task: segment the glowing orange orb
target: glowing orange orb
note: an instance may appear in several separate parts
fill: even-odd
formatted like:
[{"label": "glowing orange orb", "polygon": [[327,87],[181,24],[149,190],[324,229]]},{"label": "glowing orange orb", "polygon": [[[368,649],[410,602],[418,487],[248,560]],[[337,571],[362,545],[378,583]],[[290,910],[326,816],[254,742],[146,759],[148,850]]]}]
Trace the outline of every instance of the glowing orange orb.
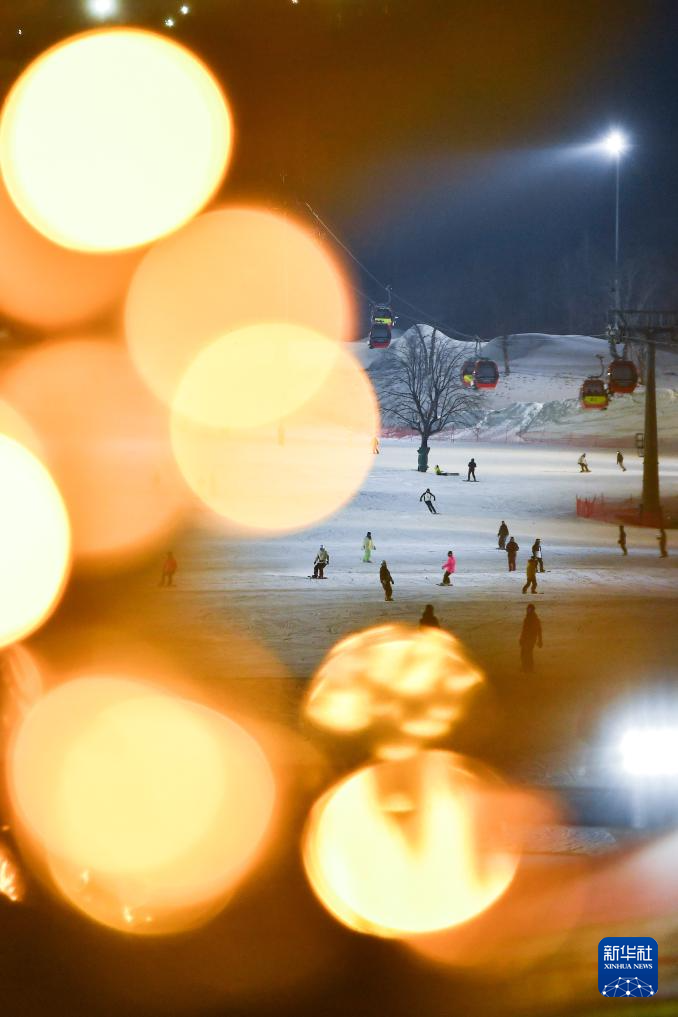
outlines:
[{"label": "glowing orange orb", "polygon": [[130,351],[140,374],[159,398],[172,403],[181,380],[198,353],[221,336],[251,325],[296,325],[341,341],[353,337],[353,307],[341,271],[324,247],[303,227],[290,218],[259,208],[225,208],[200,216],[177,233],[154,246],[143,259],[134,276],[127,298],[125,328]]},{"label": "glowing orange orb", "polygon": [[40,626],[53,610],[61,595],[69,568],[71,543],[68,515],[58,488],[44,465],[24,447],[3,434],[0,438],[0,479],[3,495],[0,502],[0,646],[5,646],[22,638]]},{"label": "glowing orange orb", "polygon": [[201,209],[220,184],[231,149],[231,117],[220,88],[206,67],[184,47],[150,32],[124,28],[95,31],[71,38],[42,54],[22,73],[6,100],[0,124],[0,165],[11,197],[25,218],[46,237],[63,246],[88,251],[119,250],[145,244],[179,227]]},{"label": "glowing orange orb", "polygon": [[519,859],[515,846],[508,842],[505,815],[492,809],[492,782],[488,774],[477,774],[452,753],[427,751],[405,761],[381,763],[361,769],[330,789],[314,806],[304,835],[303,856],[308,878],[317,896],[331,913],[350,928],[380,936],[393,937],[451,927],[465,921],[486,909],[504,892],[513,879]]},{"label": "glowing orange orb", "polygon": [[[359,488],[373,462],[372,440],[380,425],[376,397],[368,377],[343,346],[336,345],[336,363],[325,384],[304,404],[292,413],[269,424],[247,428],[207,427],[175,411],[172,417],[172,443],[179,469],[194,491],[215,512],[226,519],[237,532],[281,533],[306,527],[336,512]],[[211,366],[210,357],[198,360],[187,384],[191,401],[202,386],[209,392],[219,381],[202,368]],[[178,392],[177,403],[181,405],[184,394],[183,386]],[[299,352],[300,347],[290,347],[290,353]],[[287,368],[291,375],[295,366],[291,362]]]},{"label": "glowing orange orb", "polygon": [[47,853],[53,878],[76,906],[103,923],[135,932],[167,932],[181,927],[186,920],[221,902],[253,861],[271,819],[275,795],[274,779],[268,762],[253,737],[222,714],[131,680],[92,677],[77,679],[55,688],[34,706],[19,729],[10,754],[10,782],[18,815]]}]

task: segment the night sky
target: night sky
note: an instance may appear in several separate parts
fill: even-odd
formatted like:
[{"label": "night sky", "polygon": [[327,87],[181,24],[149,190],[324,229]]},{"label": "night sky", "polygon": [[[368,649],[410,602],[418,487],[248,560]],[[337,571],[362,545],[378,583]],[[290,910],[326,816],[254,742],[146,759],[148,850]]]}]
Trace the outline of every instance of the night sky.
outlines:
[{"label": "night sky", "polygon": [[[195,0],[170,34],[203,55],[227,88],[235,113],[238,137],[234,162],[222,195],[227,199],[257,198],[307,217],[303,202],[309,202],[373,273],[440,323],[487,337],[505,331],[602,329],[609,299],[613,229],[614,164],[599,153],[583,148],[615,124],[625,128],[633,144],[622,165],[622,273],[633,277],[622,303],[678,304],[677,268],[678,64],[678,5],[670,0],[581,0],[577,2],[416,0]],[[0,13],[3,87],[44,46],[93,25],[79,0],[25,0]],[[163,18],[177,13],[178,0],[126,0],[123,21],[164,31]],[[355,287],[377,300],[384,296],[376,284],[353,266]]]}]

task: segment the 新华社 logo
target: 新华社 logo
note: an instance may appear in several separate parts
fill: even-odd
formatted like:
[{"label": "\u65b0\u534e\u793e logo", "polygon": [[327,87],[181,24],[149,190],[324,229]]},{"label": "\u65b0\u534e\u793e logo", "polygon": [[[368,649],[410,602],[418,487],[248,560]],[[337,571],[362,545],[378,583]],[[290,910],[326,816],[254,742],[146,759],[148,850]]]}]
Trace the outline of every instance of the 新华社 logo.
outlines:
[{"label": "\u65b0\u534e\u793e logo", "polygon": [[598,949],[598,986],[601,994],[610,997],[645,997],[655,995],[658,990],[658,946],[655,939],[648,937],[606,937],[600,941]]}]

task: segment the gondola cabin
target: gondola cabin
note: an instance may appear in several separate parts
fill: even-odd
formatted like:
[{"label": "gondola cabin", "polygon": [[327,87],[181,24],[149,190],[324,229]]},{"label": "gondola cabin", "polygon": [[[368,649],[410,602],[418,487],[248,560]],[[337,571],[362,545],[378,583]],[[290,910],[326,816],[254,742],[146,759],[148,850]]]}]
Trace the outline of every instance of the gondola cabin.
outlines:
[{"label": "gondola cabin", "polygon": [[499,371],[496,363],[492,360],[488,358],[481,358],[475,362],[473,373],[473,384],[476,389],[493,389],[497,386],[499,378]]},{"label": "gondola cabin", "polygon": [[607,380],[609,392],[613,394],[629,394],[634,391],[638,383],[639,378],[637,369],[635,365],[632,361],[624,359],[615,359],[609,365],[607,371]]},{"label": "gondola cabin", "polygon": [[372,313],[372,324],[384,324],[392,327],[395,323],[395,317],[391,308],[385,305],[375,306]]},{"label": "gondola cabin", "polygon": [[583,409],[592,410],[607,410],[609,399],[605,384],[601,378],[589,378],[584,381],[580,390],[580,402]]},{"label": "gondola cabin", "polygon": [[388,325],[378,323],[372,325],[369,335],[369,340],[368,344],[370,349],[384,349],[389,347],[391,342],[391,329]]},{"label": "gondola cabin", "polygon": [[463,364],[460,373],[460,379],[463,385],[469,388],[473,387],[474,381],[475,360],[466,360]]}]

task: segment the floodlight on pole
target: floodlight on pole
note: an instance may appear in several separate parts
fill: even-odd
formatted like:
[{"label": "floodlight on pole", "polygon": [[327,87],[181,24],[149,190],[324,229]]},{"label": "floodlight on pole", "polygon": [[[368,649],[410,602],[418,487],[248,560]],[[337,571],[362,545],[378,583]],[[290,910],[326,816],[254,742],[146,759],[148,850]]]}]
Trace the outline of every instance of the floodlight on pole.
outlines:
[{"label": "floodlight on pole", "polygon": [[630,147],[627,137],[621,130],[614,128],[600,142],[601,149],[609,156],[615,159],[615,224],[614,247],[614,302],[615,310],[619,307],[620,302],[619,289],[619,260],[620,238],[620,165],[621,157]]},{"label": "floodlight on pole", "polygon": [[612,129],[601,142],[601,146],[610,157],[618,158],[628,150],[629,146],[628,140],[621,130],[616,129]]},{"label": "floodlight on pole", "polygon": [[117,0],[87,0],[86,9],[91,16],[102,20],[115,16],[117,12]]}]

